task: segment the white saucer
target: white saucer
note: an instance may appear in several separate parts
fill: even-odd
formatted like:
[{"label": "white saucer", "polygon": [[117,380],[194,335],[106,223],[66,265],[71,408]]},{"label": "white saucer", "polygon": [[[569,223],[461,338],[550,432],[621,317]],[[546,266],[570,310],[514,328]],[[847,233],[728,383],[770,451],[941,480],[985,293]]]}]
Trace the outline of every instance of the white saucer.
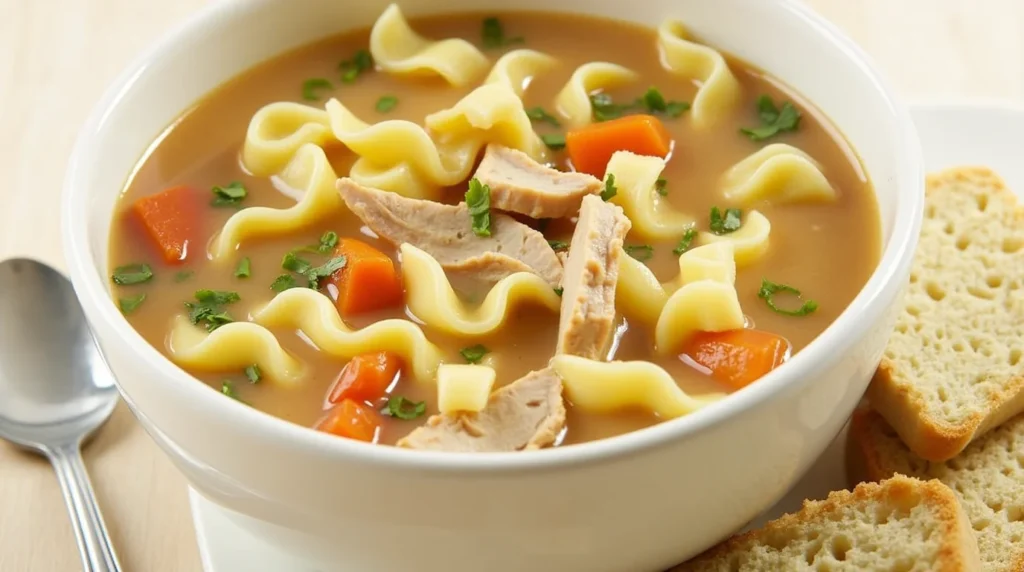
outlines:
[{"label": "white saucer", "polygon": [[[1020,143],[1024,128],[1024,107],[1016,107],[1005,102],[974,101],[922,103],[912,106],[912,113],[918,129],[924,154],[926,168],[929,172],[959,165],[987,166],[998,172],[1019,195],[1024,191],[1024,162],[1020,161],[1024,145]],[[190,490],[190,498],[204,572],[314,572],[283,553],[262,545],[227,519],[219,508]],[[829,491],[846,488],[843,455],[844,431],[793,489],[778,503],[750,525],[755,527],[784,513],[798,510],[803,500],[824,498]]]}]

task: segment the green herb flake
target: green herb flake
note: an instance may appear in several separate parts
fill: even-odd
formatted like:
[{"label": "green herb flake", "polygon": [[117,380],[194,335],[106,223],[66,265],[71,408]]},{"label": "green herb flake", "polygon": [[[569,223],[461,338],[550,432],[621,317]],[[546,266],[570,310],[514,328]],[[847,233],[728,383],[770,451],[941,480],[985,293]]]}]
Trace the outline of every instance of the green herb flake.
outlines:
[{"label": "green herb flake", "polygon": [[223,291],[207,289],[201,289],[196,291],[194,295],[197,301],[204,304],[224,305],[233,303],[239,301],[241,298],[237,292],[231,291]]},{"label": "green herb flake", "polygon": [[552,249],[556,251],[561,251],[569,249],[569,242],[565,241],[557,240],[548,240],[547,242]]},{"label": "green herb flake", "polygon": [[311,263],[304,259],[299,257],[293,252],[289,252],[282,259],[281,267],[286,270],[302,274],[306,273],[312,267]]},{"label": "green herb flake", "polygon": [[478,179],[474,178],[469,181],[469,186],[465,195],[465,199],[471,218],[472,231],[478,236],[483,237],[491,236],[490,199],[490,190],[488,186],[481,183]]},{"label": "green herb flake", "polygon": [[739,229],[742,225],[741,218],[742,210],[735,208],[727,208],[723,214],[717,206],[711,208],[709,227],[712,232],[717,235],[722,235],[731,233]]},{"label": "green herb flake", "polygon": [[685,231],[683,236],[672,252],[677,256],[682,254],[691,248],[693,242],[698,235],[697,229],[690,227]]},{"label": "green herb flake", "polygon": [[213,207],[218,207],[237,206],[247,197],[247,189],[239,181],[235,181],[225,186],[214,186],[212,189],[213,198],[210,203]]},{"label": "green herb flake", "polygon": [[498,18],[494,17],[489,17],[482,20],[481,38],[483,46],[488,49],[500,48],[508,45],[525,42],[523,37],[518,37],[506,38],[503,26]]},{"label": "green herb flake", "polygon": [[549,113],[540,106],[525,110],[527,115],[532,121],[546,122],[555,127],[560,127],[561,125],[557,118]]},{"label": "green herb flake", "polygon": [[663,178],[658,178],[655,183],[654,187],[657,193],[662,196],[668,196],[667,184],[667,180]]},{"label": "green herb flake", "polygon": [[382,414],[398,418],[404,420],[409,420],[417,418],[425,414],[426,410],[426,401],[414,402],[401,396],[394,395],[389,397],[387,404],[381,411]]},{"label": "green herb flake", "polygon": [[641,98],[642,103],[648,112],[655,113],[665,112],[667,108],[667,103],[660,91],[655,87],[652,86],[645,92]]},{"label": "green herb flake", "polygon": [[232,381],[228,380],[222,381],[221,389],[221,393],[233,399],[242,403],[246,403],[238,395],[236,390]]},{"label": "green herb flake", "polygon": [[794,131],[798,128],[801,117],[799,110],[789,101],[783,102],[781,108],[777,107],[769,95],[763,95],[758,98],[757,105],[757,110],[762,126],[751,128],[740,128],[741,133],[748,136],[752,141],[759,142],[773,137],[781,133]]},{"label": "green herb flake", "polygon": [[464,348],[459,351],[460,354],[468,363],[475,364],[479,363],[486,354],[489,353],[489,349],[479,343],[475,345],[469,346]]},{"label": "green herb flake", "polygon": [[817,310],[818,304],[813,300],[804,300],[801,306],[794,310],[790,310],[778,307],[774,300],[774,296],[781,293],[793,295],[798,299],[802,299],[802,294],[800,290],[788,285],[775,283],[763,277],[761,286],[758,292],[758,297],[764,300],[767,306],[772,310],[779,314],[790,316],[805,316]]},{"label": "green herb flake", "polygon": [[555,288],[554,289],[555,293],[560,297],[562,296],[564,291],[563,287],[557,287]]},{"label": "green herb flake", "polygon": [[650,245],[627,245],[622,248],[626,251],[625,252],[637,260],[643,262],[650,260],[653,256],[654,248]]},{"label": "green herb flake", "polygon": [[319,283],[321,279],[326,278],[345,267],[347,260],[345,256],[337,256],[331,258],[321,265],[309,269],[304,273],[309,282],[309,287],[315,289],[319,288]]},{"label": "green herb flake", "polygon": [[174,276],[173,280],[177,283],[183,282],[189,279],[194,275],[194,271],[178,271]]},{"label": "green herb flake", "polygon": [[636,102],[629,104],[616,104],[610,95],[603,93],[589,95],[592,111],[592,117],[594,121],[601,122],[621,117],[627,112],[633,110],[636,106]]},{"label": "green herb flake", "polygon": [[312,78],[304,81],[302,85],[302,98],[308,101],[317,101],[320,97],[319,92],[326,90],[332,90],[333,86],[331,82],[325,78]]},{"label": "green herb flake", "polygon": [[299,287],[294,277],[290,274],[282,274],[273,281],[270,287],[273,291],[282,292],[291,288]]},{"label": "green herb flake", "polygon": [[617,188],[615,184],[615,177],[613,173],[608,173],[604,182],[604,188],[600,194],[601,199],[604,201],[608,201],[617,194]]},{"label": "green herb flake", "polygon": [[337,246],[339,239],[337,233],[333,231],[326,231],[321,237],[319,241],[318,251],[322,253],[328,253]]},{"label": "green herb flake", "polygon": [[139,284],[147,282],[152,279],[154,275],[150,266],[145,263],[134,263],[116,267],[112,274],[112,279],[115,284],[123,286]]},{"label": "green herb flake", "polygon": [[564,134],[545,134],[540,136],[542,141],[549,149],[556,150],[562,150],[566,145],[566,140]]},{"label": "green herb flake", "polygon": [[118,303],[121,311],[124,315],[132,314],[146,299],[146,294],[143,293],[136,296],[120,298]]},{"label": "green herb flake", "polygon": [[691,108],[691,104],[689,102],[679,101],[671,101],[667,103],[665,113],[671,117],[676,118],[680,116],[685,112]]},{"label": "green herb flake", "polygon": [[387,113],[393,110],[398,104],[398,97],[387,95],[379,98],[375,106],[376,111],[380,113]]},{"label": "green herb flake", "polygon": [[238,278],[249,278],[251,275],[251,261],[249,257],[245,257],[240,260],[238,265],[233,275]]},{"label": "green herb flake", "polygon": [[225,324],[234,322],[229,313],[223,310],[222,306],[236,302],[241,299],[237,292],[200,289],[195,292],[194,296],[197,302],[185,302],[185,306],[189,311],[189,320],[194,325],[204,325],[209,332]]},{"label": "green herb flake", "polygon": [[250,383],[255,384],[260,381],[262,376],[260,368],[257,364],[253,364],[248,366],[244,369],[244,373],[246,377]]},{"label": "green herb flake", "polygon": [[368,50],[363,49],[356,52],[352,58],[339,63],[338,68],[342,82],[350,84],[355,82],[360,75],[364,73],[372,70],[374,65],[372,57]]}]

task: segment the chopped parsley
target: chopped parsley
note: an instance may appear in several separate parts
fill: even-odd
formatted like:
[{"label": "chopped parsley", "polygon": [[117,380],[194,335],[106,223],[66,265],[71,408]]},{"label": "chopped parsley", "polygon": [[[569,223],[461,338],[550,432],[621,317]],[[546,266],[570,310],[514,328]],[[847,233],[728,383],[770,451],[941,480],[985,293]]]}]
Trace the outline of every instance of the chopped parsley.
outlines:
[{"label": "chopped parsley", "polygon": [[541,139],[547,147],[553,150],[558,150],[563,149],[566,145],[566,140],[564,135],[560,134],[545,134],[541,135]]},{"label": "chopped parsley", "polygon": [[512,44],[525,42],[523,37],[515,37],[507,38],[502,25],[499,19],[495,17],[489,17],[482,20],[481,38],[483,46],[488,49],[500,48]]},{"label": "chopped parsley", "polygon": [[603,93],[589,95],[592,111],[592,117],[594,121],[601,122],[618,118],[634,108],[635,103],[627,104],[616,104],[610,95]]},{"label": "chopped parsley", "polygon": [[222,306],[238,302],[241,298],[237,292],[202,289],[197,291],[193,294],[197,302],[185,302],[185,306],[189,311],[188,317],[193,326],[202,324],[210,332],[223,325],[234,321],[228,312],[224,310]]},{"label": "chopped parsley", "polygon": [[154,275],[150,266],[145,263],[134,263],[116,267],[112,274],[112,279],[115,284],[122,286],[140,284],[148,281],[152,279]]},{"label": "chopped parsley", "polygon": [[235,181],[225,186],[215,186],[211,189],[214,196],[210,203],[214,207],[236,206],[246,198],[247,194],[246,188],[239,181]]},{"label": "chopped parsley", "polygon": [[143,293],[136,296],[121,298],[119,300],[119,305],[120,309],[125,316],[135,311],[146,299],[146,294]]},{"label": "chopped parsley", "polygon": [[655,183],[654,187],[657,193],[662,196],[667,196],[668,192],[667,187],[667,180],[663,178],[658,178]]},{"label": "chopped parsley", "polygon": [[304,273],[309,281],[309,287],[315,289],[319,288],[319,283],[321,279],[326,278],[345,267],[347,260],[345,256],[335,256],[326,261],[324,264],[311,268]]},{"label": "chopped parsley", "polygon": [[377,100],[375,107],[376,111],[380,113],[387,113],[393,110],[398,105],[398,98],[394,96],[382,96]]},{"label": "chopped parsley", "polygon": [[475,364],[479,363],[486,354],[489,353],[489,349],[479,343],[475,345],[466,347],[460,350],[460,354],[468,363]]},{"label": "chopped parsley", "polygon": [[251,275],[251,261],[249,257],[243,257],[240,261],[233,275],[238,278],[249,278]]},{"label": "chopped parsley", "polygon": [[546,122],[555,127],[560,127],[560,123],[557,118],[549,113],[540,106],[525,110],[527,115],[532,121]]},{"label": "chopped parsley", "polygon": [[740,228],[742,224],[741,219],[742,210],[735,208],[727,208],[723,214],[717,206],[711,208],[709,227],[712,232],[717,235],[722,235],[734,232]]},{"label": "chopped parsley", "polygon": [[798,128],[801,117],[799,110],[789,101],[783,102],[781,108],[777,107],[769,95],[763,95],[758,98],[757,109],[761,123],[760,127],[746,128],[740,128],[741,132],[755,142],[765,140],[784,132],[794,131]]},{"label": "chopped parsley", "polygon": [[560,251],[568,249],[570,243],[566,241],[556,240],[548,240],[547,242],[552,249],[556,251]]},{"label": "chopped parsley", "polygon": [[685,231],[683,236],[677,245],[673,250],[673,254],[678,255],[682,254],[691,248],[693,242],[699,233],[692,226]]},{"label": "chopped parsley", "polygon": [[798,298],[802,299],[801,291],[791,286],[783,284],[775,283],[763,277],[761,286],[758,292],[758,297],[764,300],[767,306],[774,311],[779,314],[790,316],[805,316],[817,310],[818,304],[813,300],[804,300],[801,306],[794,310],[790,310],[778,307],[774,300],[774,296],[780,293],[789,294]]},{"label": "chopped parsley", "polygon": [[362,49],[357,51],[351,59],[340,62],[338,68],[342,82],[347,83],[354,83],[359,76],[363,73],[372,70],[374,63],[371,55],[368,50]]},{"label": "chopped parsley", "polygon": [[637,260],[642,262],[652,259],[654,250],[652,245],[627,245],[622,248],[626,251],[625,252]]},{"label": "chopped parsley", "polygon": [[324,254],[328,254],[338,245],[339,238],[336,232],[332,231],[326,231],[320,238],[318,244],[308,246],[297,249],[292,253],[299,252],[297,251]]},{"label": "chopped parsley", "polygon": [[270,287],[273,290],[277,292],[282,292],[291,288],[294,288],[299,286],[294,277],[290,274],[282,274],[273,281]]},{"label": "chopped parsley", "polygon": [[604,182],[604,188],[600,194],[601,199],[604,201],[608,201],[617,194],[617,188],[615,185],[615,177],[613,173],[608,173]]},{"label": "chopped parsley", "polygon": [[304,259],[299,257],[293,252],[289,252],[283,257],[281,267],[286,270],[297,273],[302,274],[306,273],[312,267],[311,263]]},{"label": "chopped parsley", "polygon": [[187,280],[194,275],[194,271],[178,271],[174,276],[174,282],[182,282]]},{"label": "chopped parsley", "polygon": [[555,293],[560,297],[563,295],[564,289],[563,287],[557,287],[555,288],[554,289]]},{"label": "chopped parsley", "polygon": [[490,191],[489,186],[482,184],[478,179],[474,178],[469,181],[469,186],[465,195],[465,199],[471,218],[471,224],[473,233],[478,236],[483,237],[491,236],[490,199]]},{"label": "chopped parsley", "polygon": [[228,380],[222,381],[221,393],[233,399],[242,403],[245,403],[238,395],[236,391],[232,382]]},{"label": "chopped parsley", "polygon": [[652,86],[640,97],[640,102],[649,113],[664,113],[674,118],[678,117],[684,112],[690,108],[689,102],[671,101],[667,101],[658,89]]},{"label": "chopped parsley", "polygon": [[249,382],[254,384],[259,382],[262,376],[260,368],[257,364],[253,364],[248,366],[244,369],[244,373]]},{"label": "chopped parsley", "polygon": [[334,89],[330,81],[324,78],[312,78],[304,81],[302,85],[302,98],[309,101],[317,101],[320,97],[318,92]]},{"label": "chopped parsley", "polygon": [[381,411],[382,414],[405,420],[409,420],[417,418],[423,415],[426,410],[426,401],[414,402],[401,396],[394,395],[389,397],[387,404]]}]

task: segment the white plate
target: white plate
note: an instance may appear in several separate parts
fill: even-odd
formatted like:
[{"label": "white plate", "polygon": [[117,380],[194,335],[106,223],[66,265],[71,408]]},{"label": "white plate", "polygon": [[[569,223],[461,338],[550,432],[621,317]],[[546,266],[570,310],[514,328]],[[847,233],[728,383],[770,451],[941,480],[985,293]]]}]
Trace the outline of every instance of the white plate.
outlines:
[{"label": "white plate", "polygon": [[[1024,109],[1002,101],[975,101],[922,103],[912,106],[912,113],[919,132],[927,170],[932,171],[960,165],[977,165],[990,167],[1002,176],[1010,187],[1020,194],[1024,189],[1024,143],[1020,137],[1024,132]],[[314,572],[287,555],[259,544],[245,532],[235,527],[218,508],[190,490],[190,497],[203,567],[206,572],[232,572],[243,570],[250,572]],[[751,524],[753,528],[782,514],[799,509],[804,498],[822,499],[832,490],[846,488],[843,454],[844,429],[836,440],[794,488],[774,506]]]}]

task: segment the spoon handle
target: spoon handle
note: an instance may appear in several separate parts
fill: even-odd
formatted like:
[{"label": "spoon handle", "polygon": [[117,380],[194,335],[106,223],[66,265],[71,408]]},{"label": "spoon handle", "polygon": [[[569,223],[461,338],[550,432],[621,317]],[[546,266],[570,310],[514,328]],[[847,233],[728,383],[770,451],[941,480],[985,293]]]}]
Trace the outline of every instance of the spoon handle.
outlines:
[{"label": "spoon handle", "polygon": [[120,572],[120,567],[100,511],[88,476],[83,463],[78,443],[51,449],[48,453],[55,470],[70,515],[80,554],[85,572]]}]

